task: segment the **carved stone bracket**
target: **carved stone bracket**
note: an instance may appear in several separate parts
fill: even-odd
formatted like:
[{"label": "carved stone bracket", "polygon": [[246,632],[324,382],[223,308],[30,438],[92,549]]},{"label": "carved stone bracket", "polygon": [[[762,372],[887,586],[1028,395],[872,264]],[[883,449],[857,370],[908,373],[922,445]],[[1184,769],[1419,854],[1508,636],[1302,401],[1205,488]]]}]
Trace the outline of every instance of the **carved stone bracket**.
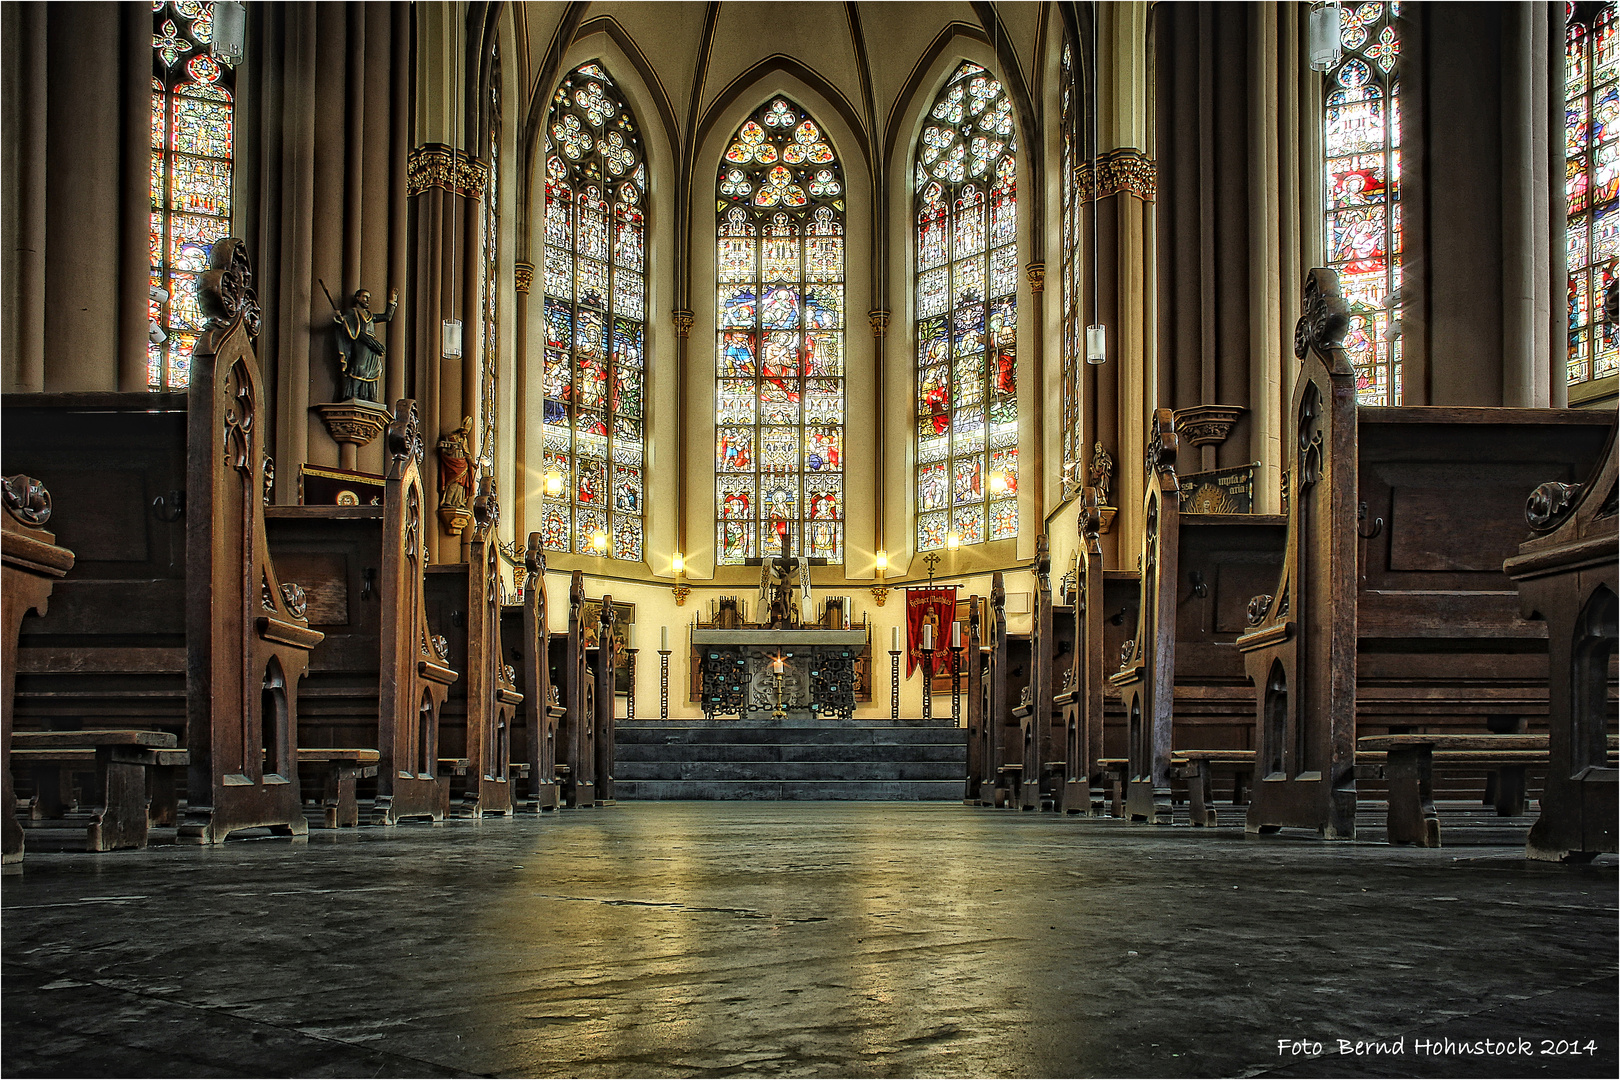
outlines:
[{"label": "carved stone bracket", "polygon": [[1043,293],[1046,276],[1046,266],[1044,262],[1037,261],[1026,264],[1026,273],[1033,293]]},{"label": "carved stone bracket", "polygon": [[1204,404],[1176,410],[1174,414],[1174,426],[1178,435],[1197,447],[1208,445],[1219,445],[1225,441],[1235,424],[1248,411],[1243,406]]},{"label": "carved stone bracket", "polygon": [[677,606],[683,606],[689,596],[691,591],[690,587],[684,584],[677,584],[672,587],[673,594]]},{"label": "carved stone bracket", "polygon": [[868,312],[869,325],[874,338],[885,338],[890,324],[891,312],[887,309],[873,309]]},{"label": "carved stone bracket", "polygon": [[517,292],[523,294],[529,293],[531,289],[536,266],[531,262],[519,261],[515,263],[515,278],[514,285]]},{"label": "carved stone bracket", "polygon": [[890,592],[890,587],[882,584],[871,587],[870,591],[876,606],[883,607]]},{"label": "carved stone bracket", "polygon": [[694,316],[692,311],[688,309],[676,309],[671,312],[677,336],[681,338],[688,338],[694,324]]},{"label": "carved stone bracket", "polygon": [[366,446],[386,429],[392,418],[392,413],[387,407],[377,403],[354,399],[346,402],[337,402],[314,406],[311,409],[319,414],[333,440],[343,446],[352,446],[357,450]]}]

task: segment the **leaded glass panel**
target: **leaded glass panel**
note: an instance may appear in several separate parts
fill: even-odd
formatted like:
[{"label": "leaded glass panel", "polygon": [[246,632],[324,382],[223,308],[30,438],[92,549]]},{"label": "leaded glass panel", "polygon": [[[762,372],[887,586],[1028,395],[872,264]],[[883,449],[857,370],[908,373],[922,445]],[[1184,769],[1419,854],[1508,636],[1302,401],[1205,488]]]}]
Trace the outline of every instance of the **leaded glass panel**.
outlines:
[{"label": "leaded glass panel", "polygon": [[1612,3],[1568,3],[1567,12],[1565,76],[1566,94],[1566,163],[1568,356],[1566,377],[1571,385],[1620,372],[1620,298],[1617,294],[1617,259],[1620,255],[1620,51],[1620,38],[1616,26],[1616,6]]},{"label": "leaded glass panel", "polygon": [[645,276],[646,174],[638,127],[614,82],[599,63],[587,63],[565,77],[553,96],[546,127],[544,312],[547,341],[544,381],[547,485],[542,533],[546,548],[637,561],[644,559],[645,476],[644,464],[646,280]]},{"label": "leaded glass panel", "polygon": [[845,243],[842,171],[829,141],[817,122],[789,99],[773,98],[741,125],[728,147],[717,176],[717,237],[716,538],[718,563],[731,565],[776,552],[785,537],[789,553],[843,562]]}]

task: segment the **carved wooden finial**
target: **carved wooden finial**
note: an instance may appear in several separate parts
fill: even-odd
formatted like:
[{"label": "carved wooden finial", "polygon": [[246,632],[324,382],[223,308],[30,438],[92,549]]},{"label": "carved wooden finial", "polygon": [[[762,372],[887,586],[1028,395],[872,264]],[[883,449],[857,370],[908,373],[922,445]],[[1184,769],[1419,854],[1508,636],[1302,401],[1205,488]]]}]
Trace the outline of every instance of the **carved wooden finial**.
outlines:
[{"label": "carved wooden finial", "polygon": [[1308,274],[1303,293],[1301,314],[1295,329],[1295,356],[1303,361],[1308,351],[1316,351],[1334,373],[1348,372],[1351,368],[1342,348],[1342,338],[1348,326],[1348,307],[1339,292],[1339,279],[1336,271],[1324,268],[1313,268]]},{"label": "carved wooden finial", "polygon": [[1173,473],[1180,440],[1174,431],[1174,415],[1172,410],[1161,408],[1154,411],[1150,436],[1145,457],[1145,467],[1148,474],[1163,473]]},{"label": "carved wooden finial", "polygon": [[583,576],[581,570],[574,570],[571,575],[570,594],[569,592],[571,613],[576,614],[582,609],[584,600]]},{"label": "carved wooden finial", "polygon": [[1003,610],[1005,603],[1005,592],[1003,574],[999,570],[993,572],[992,579],[991,595],[990,599],[992,608],[998,611]]},{"label": "carved wooden finial", "polygon": [[3,478],[3,492],[4,506],[14,519],[31,527],[42,527],[49,521],[52,511],[50,493],[40,481],[21,473]]},{"label": "carved wooden finial", "polygon": [[408,457],[412,457],[420,467],[424,454],[424,445],[422,441],[420,419],[417,403],[412,399],[400,399],[396,405],[388,431],[388,451],[393,460],[402,462]]},{"label": "carved wooden finial", "polygon": [[478,493],[473,501],[473,514],[478,534],[482,536],[492,532],[498,526],[500,515],[498,496],[491,476],[485,475],[479,480]]},{"label": "carved wooden finial", "polygon": [[528,543],[524,556],[524,564],[530,579],[541,582],[546,571],[546,559],[540,532],[531,532],[528,539]]},{"label": "carved wooden finial", "polygon": [[1035,574],[1043,582],[1049,577],[1051,561],[1050,554],[1050,545],[1047,535],[1043,532],[1036,537]]},{"label": "carved wooden finial", "polygon": [[209,329],[222,331],[239,317],[249,334],[256,337],[260,326],[260,311],[253,285],[252,270],[245,241],[234,237],[226,237],[215,242],[210,250],[209,269],[199,277],[196,287],[199,308],[209,320]]},{"label": "carved wooden finial", "polygon": [[1082,545],[1088,548],[1096,544],[1101,532],[1101,510],[1103,503],[1102,496],[1098,488],[1088,485],[1083,488],[1078,519]]}]

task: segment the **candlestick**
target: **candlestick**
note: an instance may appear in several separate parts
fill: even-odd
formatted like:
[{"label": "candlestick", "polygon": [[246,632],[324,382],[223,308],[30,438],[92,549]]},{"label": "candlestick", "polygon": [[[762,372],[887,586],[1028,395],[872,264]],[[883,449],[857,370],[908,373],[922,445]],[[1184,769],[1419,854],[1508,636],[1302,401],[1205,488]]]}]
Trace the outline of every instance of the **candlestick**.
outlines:
[{"label": "candlestick", "polygon": [[664,652],[669,651],[669,629],[667,625],[660,628],[660,642],[659,651]]},{"label": "candlestick", "polygon": [[922,649],[926,652],[931,652],[934,646],[933,623],[925,623],[923,627],[923,632]]},{"label": "candlestick", "polygon": [[951,649],[958,649],[962,647],[961,640],[961,621],[952,621],[950,645]]},{"label": "candlestick", "polygon": [[669,697],[669,663],[670,651],[662,648],[659,652],[660,658],[660,719],[666,721],[669,717],[668,711]]},{"label": "candlestick", "polygon": [[897,653],[901,650],[900,643],[900,629],[897,625],[891,628],[891,651]]}]

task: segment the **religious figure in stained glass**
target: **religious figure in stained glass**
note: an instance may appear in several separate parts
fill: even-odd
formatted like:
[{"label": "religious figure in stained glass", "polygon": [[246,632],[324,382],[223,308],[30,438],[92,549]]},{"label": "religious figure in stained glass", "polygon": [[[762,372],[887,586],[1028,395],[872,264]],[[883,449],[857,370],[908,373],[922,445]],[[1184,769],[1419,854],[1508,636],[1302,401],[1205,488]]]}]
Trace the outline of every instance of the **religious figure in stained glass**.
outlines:
[{"label": "religious figure in stained glass", "polygon": [[981,65],[965,61],[954,71],[932,106],[916,147],[915,196],[916,243],[917,547],[921,551],[946,547],[952,535],[963,545],[1017,537],[1017,291],[1018,287],[1016,145],[1011,102],[999,81]]},{"label": "religious figure in stained glass", "polygon": [[149,321],[154,328],[148,348],[148,387],[155,390],[185,388],[189,382],[191,356],[205,321],[195,299],[196,278],[207,269],[211,244],[230,233],[234,118],[234,74],[211,57],[213,3],[200,0],[153,3],[153,59],[151,124]]},{"label": "religious figure in stained glass", "polygon": [[636,561],[644,558],[646,269],[645,210],[647,176],[637,123],[603,65],[591,61],[565,76],[553,96],[546,126],[544,300],[545,347],[542,422],[546,482],[541,532],[546,549],[598,554],[597,536],[606,541],[611,558]]},{"label": "religious figure in stained glass", "polygon": [[1568,334],[1567,379],[1572,385],[1620,373],[1620,284],[1617,280],[1617,260],[1620,256],[1620,41],[1615,4],[1588,2],[1566,3],[1566,239]]},{"label": "religious figure in stained glass", "polygon": [[1401,349],[1397,319],[1402,250],[1399,202],[1400,139],[1398,2],[1345,3],[1340,9],[1341,61],[1327,73],[1325,101],[1325,204],[1327,265],[1340,273],[1340,288],[1350,311],[1343,347],[1357,370],[1358,398],[1364,404],[1398,405],[1401,395]]},{"label": "religious figure in stained glass", "polygon": [[734,564],[765,555],[759,544],[794,555],[843,562],[843,353],[845,327],[843,185],[841,169],[830,141],[814,118],[787,98],[772,98],[737,128],[717,174],[717,233],[716,542],[720,564]]}]

